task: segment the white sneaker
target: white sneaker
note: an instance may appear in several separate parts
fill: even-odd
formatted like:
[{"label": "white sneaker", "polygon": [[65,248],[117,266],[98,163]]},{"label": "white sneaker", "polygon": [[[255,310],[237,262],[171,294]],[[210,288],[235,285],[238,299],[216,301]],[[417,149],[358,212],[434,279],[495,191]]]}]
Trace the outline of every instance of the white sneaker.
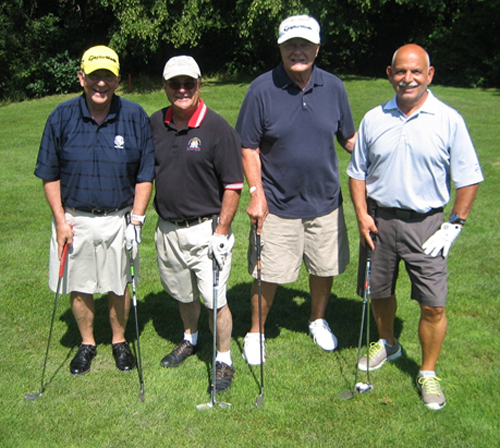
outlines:
[{"label": "white sneaker", "polygon": [[334,351],[338,346],[338,341],[336,337],[332,332],[330,328],[328,323],[323,319],[317,319],[314,321],[309,323],[309,333],[313,339],[316,344],[321,348],[326,351]]},{"label": "white sneaker", "polygon": [[[242,355],[248,364],[253,365],[261,365],[260,340],[260,333],[247,333],[244,340],[244,346]],[[262,352],[263,362],[265,362],[265,337],[266,336],[262,335]]]}]

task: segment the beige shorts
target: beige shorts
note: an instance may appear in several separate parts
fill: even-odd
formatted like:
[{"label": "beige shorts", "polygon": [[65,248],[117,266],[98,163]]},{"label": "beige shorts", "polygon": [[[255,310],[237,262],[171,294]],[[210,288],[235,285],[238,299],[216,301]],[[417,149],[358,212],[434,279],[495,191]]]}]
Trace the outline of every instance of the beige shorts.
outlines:
[{"label": "beige shorts", "polygon": [[[126,208],[105,216],[95,216],[89,213],[67,209],[65,214],[67,222],[72,225],[74,234],[73,243],[68,250],[60,293],[64,294],[74,291],[90,294],[103,294],[111,291],[118,295],[122,295],[125,290],[127,283],[131,281],[129,259],[129,253],[125,248],[124,234],[126,226],[124,214],[132,208]],[[49,278],[49,287],[55,292],[58,286],[60,263],[58,256],[58,247],[56,239],[56,226],[52,219],[52,233],[50,245]],[[137,285],[139,273],[138,257],[135,257],[135,280]]]},{"label": "beige shorts", "polygon": [[[294,282],[298,278],[302,261],[303,260],[309,274],[321,277],[335,276],[344,272],[349,262],[349,245],[342,206],[329,214],[321,217],[309,219],[295,219],[283,218],[270,214],[265,219],[261,236],[261,277],[263,281],[281,284]],[[252,226],[248,255],[248,266],[249,272],[255,279],[256,275],[256,258],[255,231]]]},{"label": "beige shorts", "polygon": [[[183,303],[191,303],[200,298],[208,309],[213,309],[214,279],[213,261],[208,255],[208,243],[212,233],[212,220],[210,219],[199,224],[188,227],[180,227],[168,221],[159,218],[155,234],[158,266],[162,285],[173,298]],[[230,253],[219,275],[217,289],[217,310],[227,304],[226,292],[227,284],[231,268],[231,255]],[[229,237],[235,240],[232,232]]]}]

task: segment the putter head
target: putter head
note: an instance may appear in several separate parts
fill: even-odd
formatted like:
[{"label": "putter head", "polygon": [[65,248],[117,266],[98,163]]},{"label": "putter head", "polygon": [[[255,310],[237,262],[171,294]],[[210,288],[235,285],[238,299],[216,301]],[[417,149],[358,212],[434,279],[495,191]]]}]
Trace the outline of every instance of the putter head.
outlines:
[{"label": "putter head", "polygon": [[40,392],[38,393],[28,393],[23,396],[24,401],[34,401],[41,396],[42,396],[42,393]]}]

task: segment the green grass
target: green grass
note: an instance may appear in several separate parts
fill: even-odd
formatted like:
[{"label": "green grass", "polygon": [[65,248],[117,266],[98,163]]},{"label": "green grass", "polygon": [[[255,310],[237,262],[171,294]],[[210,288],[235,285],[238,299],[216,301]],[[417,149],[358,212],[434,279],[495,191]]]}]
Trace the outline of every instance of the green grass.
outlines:
[{"label": "green grass", "polygon": [[[418,306],[409,299],[409,280],[403,272],[398,283],[399,305],[395,329],[404,349],[403,358],[370,375],[376,389],[347,403],[339,399],[340,392],[352,387],[362,302],[355,294],[358,235],[345,175],[349,155],[339,152],[352,261],[345,274],[336,279],[326,317],[340,340],[340,351],[328,354],[313,345],[306,331],[310,305],[306,273],[302,271],[297,283],[280,287],[267,326],[267,361],[265,365],[265,409],[256,409],[254,402],[259,393],[259,368],[249,368],[241,358],[243,339],[250,323],[249,308],[250,279],[246,271],[248,221],[245,210],[249,195],[245,190],[233,228],[237,239],[228,295],[234,318],[232,353],[237,372],[233,388],[221,397],[234,405],[228,410],[196,411],[195,406],[206,401],[212,346],[205,313],[201,314],[201,351],[176,370],[161,369],[158,361],[178,343],[183,331],[175,303],[163,292],[157,275],[153,237],[156,215],[150,205],[141,248],[141,282],[137,289],[146,397],[145,403],[138,402],[139,383],[137,373],[118,373],[112,360],[106,296],[97,297],[96,337],[100,347],[89,375],[74,378],[67,371],[80,338],[65,295],[60,297],[46,374],[46,393],[35,402],[23,402],[23,394],[39,390],[54,295],[47,287],[48,244],[50,233],[50,211],[44,197],[40,180],[32,175],[44,123],[52,108],[69,96],[59,96],[0,107],[0,206],[0,219],[3,286],[0,291],[0,447],[361,447],[490,447],[498,445],[500,400],[499,364],[498,210],[497,212],[500,163],[498,123],[500,119],[499,92],[455,89],[436,86],[433,90],[438,97],[459,110],[466,119],[486,177],[466,226],[451,250],[448,307],[449,330],[437,369],[449,404],[441,412],[428,411],[421,403],[413,381],[421,359],[417,334]],[[348,78],[346,84],[357,125],[368,109],[388,99],[393,94],[388,81]],[[203,85],[202,96],[206,103],[234,123],[248,84],[230,83],[220,84],[210,80]],[[158,88],[122,94],[142,104],[149,114],[166,105],[166,95]],[[127,330],[129,341],[136,343],[133,316]]]}]

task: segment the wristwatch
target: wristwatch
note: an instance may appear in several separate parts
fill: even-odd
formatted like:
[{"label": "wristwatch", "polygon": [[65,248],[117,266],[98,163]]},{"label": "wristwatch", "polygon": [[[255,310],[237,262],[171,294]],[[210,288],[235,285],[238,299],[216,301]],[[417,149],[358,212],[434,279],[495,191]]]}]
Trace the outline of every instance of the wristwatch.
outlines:
[{"label": "wristwatch", "polygon": [[455,224],[465,225],[466,220],[461,218],[460,217],[458,214],[454,213],[452,213],[449,218],[449,222]]}]

